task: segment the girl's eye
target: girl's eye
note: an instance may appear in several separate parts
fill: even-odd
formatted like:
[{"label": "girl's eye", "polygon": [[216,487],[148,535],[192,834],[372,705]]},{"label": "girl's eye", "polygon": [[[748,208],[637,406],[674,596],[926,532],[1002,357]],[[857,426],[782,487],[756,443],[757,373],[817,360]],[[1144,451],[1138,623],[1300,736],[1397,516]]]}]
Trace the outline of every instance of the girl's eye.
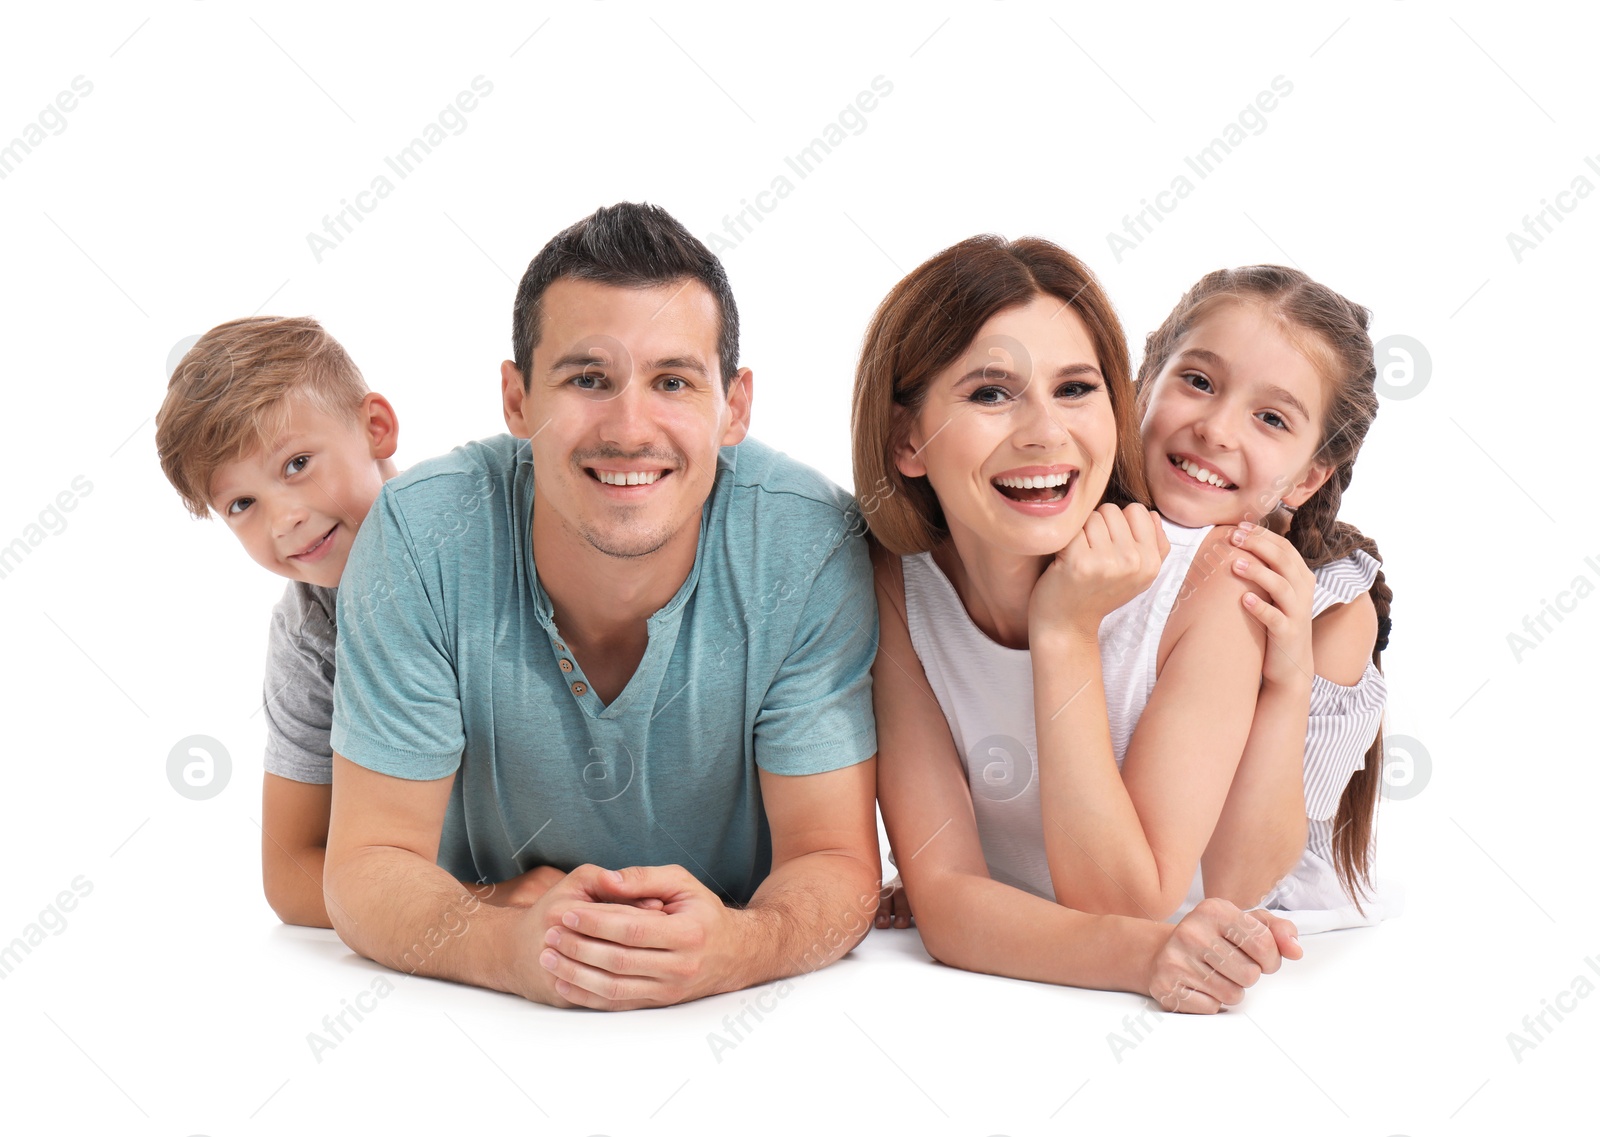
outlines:
[{"label": "girl's eye", "polygon": [[1211,388],[1209,379],[1204,376],[1197,373],[1190,372],[1183,375],[1181,378],[1191,386],[1203,391],[1209,391]]},{"label": "girl's eye", "polygon": [[995,385],[988,385],[974,390],[968,397],[970,401],[982,405],[995,406],[1010,398],[1010,393],[1005,388]]},{"label": "girl's eye", "polygon": [[1287,422],[1275,412],[1268,411],[1262,413],[1261,420],[1276,429],[1287,430],[1288,426]]},{"label": "girl's eye", "polygon": [[230,515],[236,515],[243,512],[249,505],[253,503],[253,499],[247,498],[241,498],[235,500],[228,505],[226,512]]},{"label": "girl's eye", "polygon": [[310,455],[300,455],[290,460],[287,464],[285,469],[286,473],[291,475],[300,471],[309,461]]}]

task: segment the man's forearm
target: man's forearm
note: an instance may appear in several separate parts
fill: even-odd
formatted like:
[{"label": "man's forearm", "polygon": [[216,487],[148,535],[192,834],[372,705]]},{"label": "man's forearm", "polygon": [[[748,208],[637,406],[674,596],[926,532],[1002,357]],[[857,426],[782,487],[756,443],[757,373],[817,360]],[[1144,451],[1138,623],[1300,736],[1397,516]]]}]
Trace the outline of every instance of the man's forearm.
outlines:
[{"label": "man's forearm", "polygon": [[819,969],[843,956],[859,942],[870,928],[877,911],[880,883],[878,865],[852,853],[817,852],[803,855],[775,869],[739,914],[746,922],[746,945],[736,975],[730,975],[725,990],[740,989]]},{"label": "man's forearm", "polygon": [[399,971],[455,981],[535,998],[536,994],[519,981],[515,960],[515,938],[526,917],[526,909],[500,907],[485,902],[469,887],[415,853],[395,848],[373,847],[353,852],[330,866],[324,881],[328,914],[341,939],[357,953]]}]

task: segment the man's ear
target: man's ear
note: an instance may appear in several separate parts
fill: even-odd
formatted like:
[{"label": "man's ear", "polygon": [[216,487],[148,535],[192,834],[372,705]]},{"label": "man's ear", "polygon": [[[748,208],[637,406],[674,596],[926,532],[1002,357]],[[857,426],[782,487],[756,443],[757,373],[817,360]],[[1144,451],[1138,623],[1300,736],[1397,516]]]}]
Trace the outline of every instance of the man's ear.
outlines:
[{"label": "man's ear", "polygon": [[501,366],[503,411],[506,424],[510,433],[519,438],[530,438],[533,430],[527,425],[524,413],[526,394],[525,379],[512,360],[504,360]]},{"label": "man's ear", "polygon": [[751,418],[753,391],[753,372],[748,368],[740,368],[729,385],[726,397],[730,412],[729,424],[720,441],[718,446],[730,446],[738,444],[748,435]]},{"label": "man's ear", "polygon": [[369,443],[371,457],[377,460],[391,459],[398,448],[398,423],[397,416],[392,406],[384,396],[373,392],[365,396],[358,410],[358,420]]},{"label": "man's ear", "polygon": [[1297,484],[1284,494],[1281,500],[1292,509],[1297,509],[1319,490],[1336,468],[1332,465],[1313,462]]}]

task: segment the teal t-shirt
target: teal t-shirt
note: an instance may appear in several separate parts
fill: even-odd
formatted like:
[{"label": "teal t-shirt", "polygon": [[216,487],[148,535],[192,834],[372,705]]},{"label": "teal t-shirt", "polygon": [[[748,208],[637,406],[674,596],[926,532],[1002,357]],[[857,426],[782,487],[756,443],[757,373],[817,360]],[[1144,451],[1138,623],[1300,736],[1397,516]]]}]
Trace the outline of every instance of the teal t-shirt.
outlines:
[{"label": "teal t-shirt", "polygon": [[531,542],[533,467],[526,442],[507,435],[474,442],[412,468],[386,484],[358,535],[338,589],[338,636],[332,749],[368,769],[407,779],[456,778],[442,833],[439,864],[459,878],[499,881],[536,866],[680,864],[725,900],[744,904],[770,871],[771,847],[757,771],[800,776],[847,767],[876,753],[869,678],[877,640],[877,613],[862,518],[851,497],[816,472],[753,439],[721,451],[692,570],[674,597],[648,620],[649,645],[632,679],[610,705],[601,703],[565,644],[535,570]]}]

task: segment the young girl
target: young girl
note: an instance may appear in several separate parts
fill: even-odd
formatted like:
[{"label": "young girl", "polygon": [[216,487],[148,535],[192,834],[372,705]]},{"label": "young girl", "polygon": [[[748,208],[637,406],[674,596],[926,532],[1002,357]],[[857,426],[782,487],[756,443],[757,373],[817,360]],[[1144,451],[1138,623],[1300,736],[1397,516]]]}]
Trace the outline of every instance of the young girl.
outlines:
[{"label": "young girl", "polygon": [[[1163,517],[1189,527],[1256,521],[1288,522],[1287,539],[1259,526],[1241,526],[1232,539],[1241,552],[1231,570],[1259,588],[1242,599],[1270,635],[1251,738],[1204,860],[1207,891],[1211,891],[1210,861],[1241,863],[1223,850],[1257,842],[1264,819],[1274,831],[1303,804],[1309,831],[1299,861],[1264,903],[1291,911],[1302,932],[1373,922],[1384,914],[1382,900],[1361,902],[1371,889],[1372,823],[1382,771],[1381,720],[1387,691],[1377,664],[1388,637],[1390,597],[1373,542],[1336,516],[1377,404],[1367,311],[1297,271],[1272,265],[1213,272],[1194,285],[1148,340],[1136,387],[1150,494]],[[1302,468],[1321,476],[1309,494],[1292,481]]]},{"label": "young girl", "polygon": [[[1214,1012],[1299,950],[1292,924],[1264,913],[1246,914],[1226,897],[1206,898],[1175,926],[1159,923],[1186,899],[1241,760],[1260,683],[1266,631],[1239,603],[1247,583],[1231,574],[1188,572],[1225,542],[1226,532],[1164,526],[1137,502],[1144,492],[1126,345],[1111,306],[1087,268],[1049,242],[978,237],[943,252],[903,280],[882,303],[866,336],[853,405],[856,479],[875,539],[881,643],[874,675],[880,805],[926,945],[935,958],[970,969],[1067,984],[1147,992],[1171,1009]],[[1131,650],[1111,660],[1160,684],[1135,732],[1144,689],[1108,723],[1096,641],[1104,617],[1118,610]],[[1238,897],[1260,898],[1295,860],[1297,847],[1284,850],[1277,864],[1235,867],[1258,850],[1229,847],[1218,851],[1218,873],[1239,875]],[[1180,611],[1168,619],[1178,584],[1192,585]],[[1161,643],[1144,645],[1134,626],[1157,630]],[[1182,537],[1170,556],[1163,530]]]}]

